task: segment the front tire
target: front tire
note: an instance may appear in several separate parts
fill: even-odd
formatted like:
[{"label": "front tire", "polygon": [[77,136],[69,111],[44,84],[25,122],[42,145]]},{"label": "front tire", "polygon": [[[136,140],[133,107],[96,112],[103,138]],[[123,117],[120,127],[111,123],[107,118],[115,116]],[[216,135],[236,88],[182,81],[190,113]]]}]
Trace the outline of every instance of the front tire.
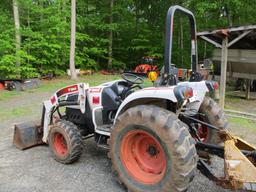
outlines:
[{"label": "front tire", "polygon": [[129,109],[120,116],[117,119],[110,137],[110,155],[114,168],[118,175],[121,182],[131,191],[137,192],[152,191],[161,191],[165,192],[174,191],[185,191],[189,186],[193,179],[195,173],[197,162],[197,155],[194,142],[185,124],[180,121],[174,113],[155,106],[140,105]]},{"label": "front tire", "polygon": [[82,141],[82,137],[77,128],[73,123],[65,120],[58,120],[50,129],[49,133],[49,137],[48,141],[50,149],[52,155],[55,160],[64,164],[69,164],[74,162],[79,159],[80,156],[82,152],[83,147],[81,146],[83,145]]}]

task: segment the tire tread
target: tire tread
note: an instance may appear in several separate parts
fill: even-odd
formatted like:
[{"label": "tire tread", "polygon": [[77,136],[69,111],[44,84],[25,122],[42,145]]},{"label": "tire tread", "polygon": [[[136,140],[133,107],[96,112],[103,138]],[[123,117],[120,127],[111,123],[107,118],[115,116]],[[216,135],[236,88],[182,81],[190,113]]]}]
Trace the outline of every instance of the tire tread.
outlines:
[{"label": "tire tread", "polygon": [[[56,122],[55,123],[50,130],[49,134],[49,138],[52,130],[56,127],[63,129],[67,136],[70,141],[70,147],[68,153],[69,153],[67,157],[64,159],[59,158],[54,152],[53,149],[51,149],[53,156],[54,159],[59,162],[65,164],[69,164],[74,162],[78,160],[80,157],[82,153],[83,148],[83,144],[82,137],[76,125],[75,126],[72,122],[65,120],[61,119]],[[50,138],[49,140],[49,142],[52,142]]]},{"label": "tire tread", "polygon": [[159,107],[151,105],[140,105],[129,109],[116,119],[118,119],[116,123],[113,128],[109,143],[110,145],[110,151],[109,155],[112,161],[114,170],[117,174],[119,179],[127,187],[129,191],[137,192],[144,191],[131,185],[120,171],[116,162],[114,149],[116,138],[122,128],[123,124],[122,121],[127,121],[127,117],[132,118],[137,118],[143,124],[147,124],[156,123],[156,121],[166,122],[160,127],[155,126],[154,129],[162,129],[168,133],[171,140],[163,140],[171,146],[173,146],[171,150],[175,150],[172,154],[172,159],[174,166],[173,174],[175,174],[170,182],[165,185],[161,191],[165,192],[172,191],[177,191],[179,192],[186,191],[190,185],[193,179],[197,165],[197,161],[198,157],[195,147],[195,142],[193,142],[187,126],[177,118],[177,116],[171,112]]}]

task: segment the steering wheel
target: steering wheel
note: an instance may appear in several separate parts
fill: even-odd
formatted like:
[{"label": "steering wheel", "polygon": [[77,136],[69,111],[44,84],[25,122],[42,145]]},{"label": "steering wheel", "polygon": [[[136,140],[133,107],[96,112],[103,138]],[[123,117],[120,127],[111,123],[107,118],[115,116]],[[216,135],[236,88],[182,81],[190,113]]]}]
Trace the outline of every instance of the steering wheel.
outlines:
[{"label": "steering wheel", "polygon": [[132,84],[136,84],[138,85],[144,83],[144,80],[140,77],[134,74],[130,73],[123,73],[121,76],[124,80]]}]

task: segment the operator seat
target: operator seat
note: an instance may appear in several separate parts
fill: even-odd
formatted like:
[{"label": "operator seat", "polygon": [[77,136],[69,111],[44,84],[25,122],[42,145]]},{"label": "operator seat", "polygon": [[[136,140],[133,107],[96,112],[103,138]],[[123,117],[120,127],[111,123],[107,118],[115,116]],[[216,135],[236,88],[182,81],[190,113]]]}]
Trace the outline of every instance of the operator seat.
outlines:
[{"label": "operator seat", "polygon": [[129,86],[127,82],[125,81],[117,81],[119,82],[115,82],[111,87],[111,88],[116,95],[122,100],[124,100],[126,96],[126,92],[129,90]]}]

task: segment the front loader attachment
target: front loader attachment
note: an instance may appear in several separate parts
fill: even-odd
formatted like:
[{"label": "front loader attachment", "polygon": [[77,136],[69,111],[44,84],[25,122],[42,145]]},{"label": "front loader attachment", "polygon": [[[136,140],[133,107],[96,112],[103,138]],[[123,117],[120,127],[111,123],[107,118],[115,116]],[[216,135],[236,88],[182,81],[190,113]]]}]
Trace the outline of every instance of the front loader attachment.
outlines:
[{"label": "front loader attachment", "polygon": [[230,186],[229,187],[233,189],[241,189],[251,191],[256,191],[256,148],[241,139],[237,137],[231,136],[230,139],[226,140],[224,144],[224,155],[225,179],[230,182],[228,182]]},{"label": "front loader attachment", "polygon": [[[217,145],[204,143],[200,142],[196,143],[196,147],[200,158],[198,162],[198,168],[201,172],[204,175],[208,178],[213,181],[218,185],[226,189],[239,190],[256,191],[256,148],[240,138],[232,135],[225,131],[221,131],[222,136],[224,141],[224,146]],[[224,177],[217,177],[208,165],[211,164],[210,155],[214,155],[224,159]]]},{"label": "front loader attachment", "polygon": [[[61,115],[59,111],[59,107],[66,106],[74,105],[78,105],[82,113],[86,112],[85,111],[86,95],[86,91],[89,87],[89,85],[84,83],[81,83],[69,86],[68,86],[61,89],[54,93],[54,94],[50,99],[43,102],[43,106],[41,118],[41,122],[28,122],[15,125],[14,129],[14,133],[13,144],[19,149],[23,150],[40,144],[47,143],[48,134],[49,130],[49,126],[53,121],[53,112],[57,112],[59,117],[57,118],[61,118]],[[78,95],[78,99],[75,101],[70,101],[66,100],[68,95],[74,95],[76,94]]]},{"label": "front loader attachment", "polygon": [[16,124],[14,128],[14,132],[13,143],[17,148],[22,150],[38,145],[43,144],[42,138],[43,134],[42,127],[40,123],[32,122],[25,122],[27,123]]}]

